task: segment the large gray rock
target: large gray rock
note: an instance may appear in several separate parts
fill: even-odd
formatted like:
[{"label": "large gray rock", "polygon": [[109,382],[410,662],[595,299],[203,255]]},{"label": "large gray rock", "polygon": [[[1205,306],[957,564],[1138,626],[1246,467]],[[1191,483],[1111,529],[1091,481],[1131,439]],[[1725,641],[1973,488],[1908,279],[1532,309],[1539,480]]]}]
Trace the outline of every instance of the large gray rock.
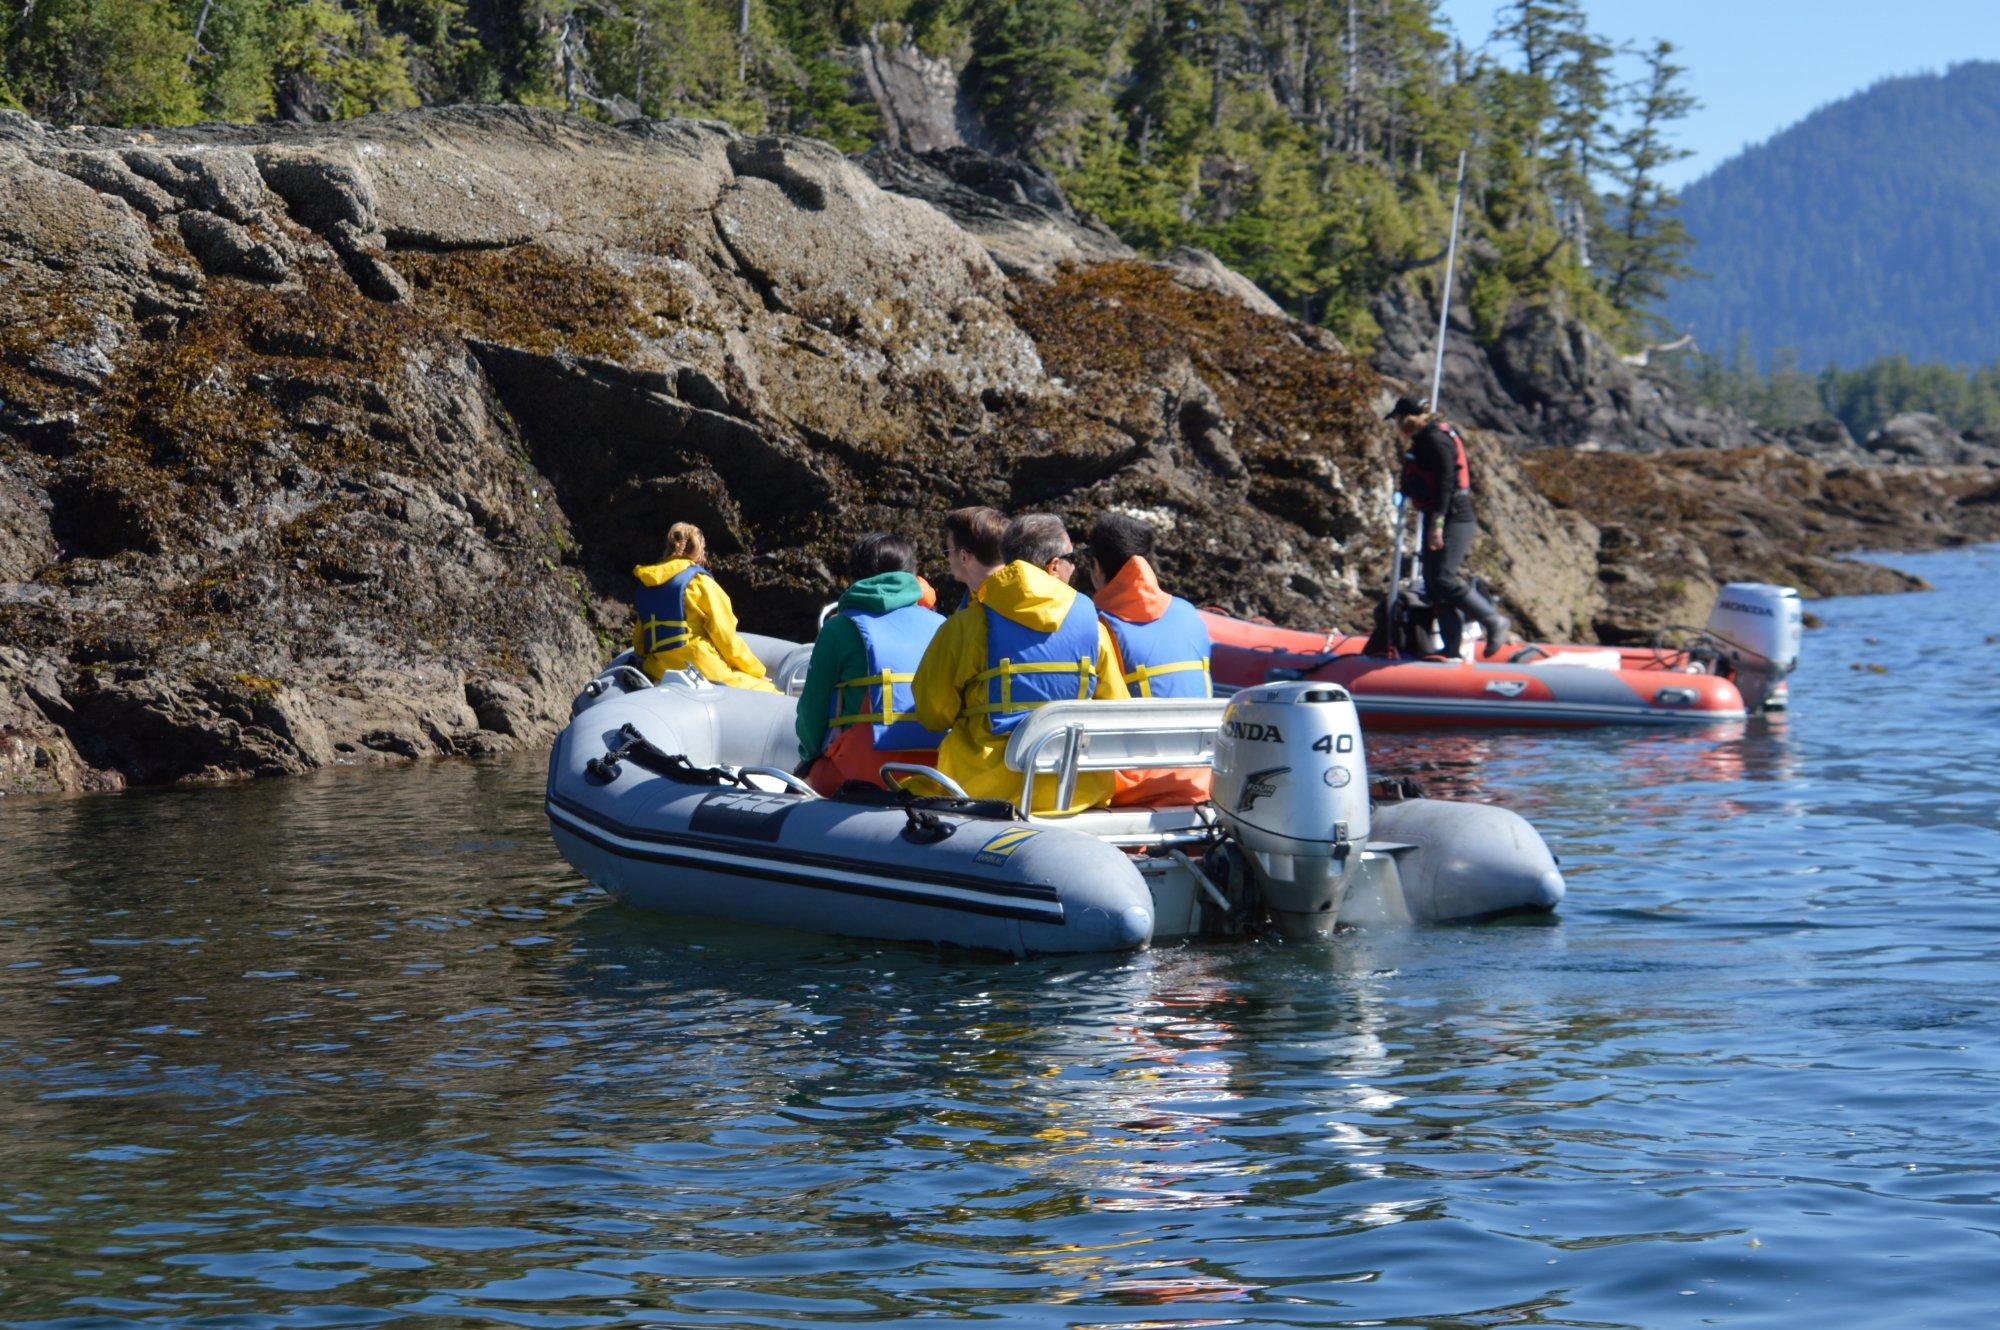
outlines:
[{"label": "large gray rock", "polygon": [[[0,602],[0,790],[212,779],[541,744],[564,722],[572,689],[628,632],[631,564],[655,557],[668,523],[697,520],[711,535],[711,565],[748,627],[806,636],[855,532],[900,529],[930,551],[941,514],[967,501],[1056,511],[1080,527],[1108,509],[1144,512],[1167,533],[1159,564],[1188,597],[1294,623],[1355,626],[1386,563],[1394,439],[1379,420],[1383,382],[1319,331],[1284,318],[1208,255],[1148,264],[1072,212],[1047,176],[963,149],[850,161],[823,145],[686,121],[605,124],[520,108],[453,108],[317,125],[58,130],[0,115]],[[1616,605],[1592,523],[1554,510],[1503,447],[1474,439],[1493,532],[1474,560],[1530,629],[1563,636]],[[1485,390],[1554,427],[1587,431],[1623,408],[1597,348],[1524,319],[1506,384],[1488,361]],[[1540,383],[1581,385],[1587,404],[1574,408]]]},{"label": "large gray rock", "polygon": [[1935,415],[1921,412],[1905,412],[1892,417],[1862,443],[1862,447],[1870,453],[1898,461],[1938,464],[1946,464],[1957,460],[1962,441],[1956,431]]},{"label": "large gray rock", "polygon": [[862,84],[881,112],[884,141],[888,148],[920,154],[979,143],[983,137],[975,114],[965,105],[955,67],[948,58],[928,55],[906,40],[893,45],[882,42],[878,33],[848,52]]},{"label": "large gray rock", "polygon": [[1859,446],[1844,423],[1833,417],[1807,423],[1787,432],[1784,442],[1795,451],[1830,464],[1867,464],[1875,459]]},{"label": "large gray rock", "polygon": [[[1,118],[0,320],[0,614],[0,789],[213,779],[541,743],[562,723],[573,687],[624,634],[631,563],[655,557],[666,525],[692,518],[711,534],[712,565],[749,623],[780,633],[807,633],[850,535],[877,526],[923,533],[946,507],[972,500],[1052,507],[1084,522],[1105,504],[1144,509],[1183,537],[1162,560],[1190,595],[1330,622],[1347,607],[1384,542],[1378,494],[1390,450],[1363,411],[1373,378],[1205,254],[1152,267],[1074,213],[1046,175],[965,149],[897,158],[966,220],[808,140],[742,137],[714,123],[636,121],[616,128],[542,111],[449,109],[326,124],[69,131]],[[1041,280],[1031,299],[993,256],[1010,248]],[[1313,389],[1287,409],[1257,379],[1280,362],[1285,390]]]},{"label": "large gray rock", "polygon": [[1106,227],[1078,215],[1052,177],[1017,158],[999,156],[965,147],[912,153],[880,145],[858,158],[858,163],[883,189],[928,202],[982,242],[997,263],[1011,275],[1047,278],[1061,265],[1135,258],[1135,252]]},{"label": "large gray rock", "polygon": [[[1739,417],[1688,401],[1660,372],[1626,364],[1600,335],[1554,306],[1517,304],[1490,338],[1482,339],[1460,302],[1454,302],[1441,397],[1448,414],[1525,446],[1591,447],[1626,451],[1763,446],[1776,440],[1773,434]],[[1386,375],[1428,389],[1437,335],[1437,305],[1412,283],[1403,280],[1387,288],[1370,306],[1382,330],[1370,359]]]}]

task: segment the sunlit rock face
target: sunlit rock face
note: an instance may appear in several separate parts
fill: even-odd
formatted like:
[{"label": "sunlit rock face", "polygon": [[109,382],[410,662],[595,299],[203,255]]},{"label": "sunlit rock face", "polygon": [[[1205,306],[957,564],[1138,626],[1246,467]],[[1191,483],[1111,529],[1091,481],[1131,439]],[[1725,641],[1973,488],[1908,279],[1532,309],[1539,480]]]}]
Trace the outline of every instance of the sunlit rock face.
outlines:
[{"label": "sunlit rock face", "polygon": [[[961,502],[1055,508],[1081,521],[1109,504],[1143,507],[1171,527],[1167,564],[1195,595],[1246,609],[1331,618],[1352,607],[1366,550],[1380,545],[1381,441],[1368,427],[1374,376],[1286,321],[1139,263],[1056,274],[1026,295],[980,239],[925,201],[886,190],[830,148],[681,121],[604,126],[549,113],[485,109],[420,112],[340,124],[142,133],[0,121],[0,265],[0,788],[98,786],[299,771],[334,762],[496,749],[546,741],[577,682],[620,638],[629,565],[655,556],[668,523],[691,518],[708,530],[717,572],[754,628],[806,634],[854,532],[903,528],[930,550],[937,517]],[[1263,362],[1283,363],[1310,415],[1285,418]]]},{"label": "sunlit rock face", "polygon": [[[808,636],[855,533],[899,529],[936,565],[940,516],[962,503],[1057,511],[1079,528],[1110,508],[1142,512],[1160,527],[1164,579],[1193,600],[1293,624],[1357,626],[1386,569],[1394,438],[1378,419],[1395,385],[1204,253],[1146,263],[1065,203],[1046,176],[966,150],[850,160],[814,141],[743,137],[714,123],[637,121],[613,127],[537,110],[461,107],[310,126],[214,127],[168,132],[52,128],[0,115],[0,598],[0,790],[205,780],[546,743],[580,680],[622,641],[631,564],[656,557],[671,521],[697,521],[746,628]],[[1599,534],[1581,501],[1561,512],[1525,479],[1509,450],[1476,436],[1475,465],[1491,535],[1474,562],[1532,632],[1587,633],[1620,594],[1600,577]]]}]

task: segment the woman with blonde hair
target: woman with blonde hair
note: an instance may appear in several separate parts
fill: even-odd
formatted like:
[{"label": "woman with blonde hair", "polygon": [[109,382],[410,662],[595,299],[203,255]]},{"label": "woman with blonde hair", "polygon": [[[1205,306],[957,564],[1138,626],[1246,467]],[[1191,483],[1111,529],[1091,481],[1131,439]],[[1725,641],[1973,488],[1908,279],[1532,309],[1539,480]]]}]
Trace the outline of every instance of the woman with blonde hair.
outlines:
[{"label": "woman with blonde hair", "polygon": [[736,618],[729,597],[702,565],[706,555],[705,538],[697,526],[681,521],[670,526],[662,562],[634,567],[639,586],[635,597],[636,623],[631,641],[645,673],[656,682],[666,673],[691,666],[712,682],[748,689],[774,691],[761,662],[736,633]]}]

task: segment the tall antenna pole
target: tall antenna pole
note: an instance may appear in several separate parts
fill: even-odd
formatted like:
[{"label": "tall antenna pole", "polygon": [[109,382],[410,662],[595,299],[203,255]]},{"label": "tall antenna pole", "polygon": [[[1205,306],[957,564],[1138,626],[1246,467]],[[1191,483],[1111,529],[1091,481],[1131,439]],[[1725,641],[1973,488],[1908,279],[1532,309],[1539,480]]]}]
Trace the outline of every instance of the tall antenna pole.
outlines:
[{"label": "tall antenna pole", "polygon": [[[1468,150],[1462,148],[1458,159],[1454,202],[1432,375],[1427,405],[1429,410],[1436,411],[1440,395],[1457,243],[1461,221]],[[1394,496],[1394,541],[1388,599],[1384,614],[1388,651],[1395,652],[1397,613],[1404,570],[1405,498],[1399,486]]]},{"label": "tall antenna pole", "polygon": [[1439,403],[1455,264],[1456,249],[1462,215],[1467,150],[1462,149],[1458,157],[1454,203],[1447,255],[1447,263],[1442,294],[1433,370],[1428,401],[1429,410],[1435,411]]}]

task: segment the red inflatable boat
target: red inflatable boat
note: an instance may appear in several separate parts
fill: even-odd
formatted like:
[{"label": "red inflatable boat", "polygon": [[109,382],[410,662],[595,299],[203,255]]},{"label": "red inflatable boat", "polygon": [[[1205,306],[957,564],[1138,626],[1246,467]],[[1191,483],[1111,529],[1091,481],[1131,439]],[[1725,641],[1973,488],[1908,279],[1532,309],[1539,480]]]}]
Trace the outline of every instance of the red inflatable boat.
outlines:
[{"label": "red inflatable boat", "polygon": [[1739,720],[1751,712],[1786,706],[1785,677],[1796,664],[1802,617],[1796,590],[1760,584],[1724,586],[1698,649],[1628,648],[1556,644],[1510,646],[1505,663],[1365,655],[1363,636],[1295,631],[1204,612],[1213,645],[1212,673],[1219,690],[1252,686],[1273,678],[1303,678],[1340,684],[1351,692],[1362,714],[1375,726],[1395,728],[1471,725],[1526,726],[1585,726],[1623,723],[1684,725]]}]

